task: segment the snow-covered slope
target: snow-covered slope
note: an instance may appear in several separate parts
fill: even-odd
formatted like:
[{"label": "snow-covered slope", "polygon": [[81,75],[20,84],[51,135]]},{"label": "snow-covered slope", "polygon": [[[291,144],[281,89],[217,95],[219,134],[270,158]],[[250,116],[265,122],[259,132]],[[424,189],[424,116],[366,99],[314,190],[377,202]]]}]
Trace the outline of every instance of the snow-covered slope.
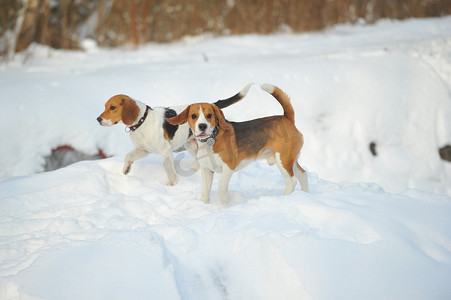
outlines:
[{"label": "snow-covered slope", "polygon": [[[310,176],[311,193],[303,193],[298,187],[291,196],[281,196],[285,186],[277,167],[259,163],[253,164],[234,176],[230,186],[232,202],[229,207],[221,207],[217,193],[218,175],[215,179],[211,204],[200,203],[201,178],[199,172],[181,179],[177,186],[169,187],[164,184],[165,173],[159,157],[154,156],[136,164],[130,176],[121,175],[122,159],[114,158],[100,161],[79,163],[57,171],[6,180],[0,183],[2,194],[0,200],[0,299],[18,299],[14,295],[26,295],[43,299],[320,299],[446,299],[451,293],[451,201],[449,197],[413,191],[398,195],[385,193],[380,187],[370,184],[337,184]],[[180,154],[178,158],[180,169],[187,171],[192,158]]]},{"label": "snow-covered slope", "polygon": [[[400,22],[383,21],[375,26],[340,26],[325,32],[299,35],[237,36],[200,41],[193,39],[170,45],[149,45],[135,50],[102,50],[86,41],[87,51],[57,51],[36,46],[13,61],[0,66],[0,100],[2,104],[0,123],[0,179],[43,171],[44,158],[57,146],[68,145],[87,154],[96,154],[99,147],[108,155],[125,155],[132,147],[123,127],[101,128],[94,119],[103,111],[104,102],[114,94],[124,93],[150,104],[166,106],[221,99],[231,96],[249,82],[276,84],[291,96],[296,113],[296,124],[306,138],[302,161],[304,166],[324,178],[335,181],[376,182],[388,191],[399,192],[411,187],[451,195],[451,164],[440,159],[438,149],[451,142],[451,17],[437,19],[411,20]],[[244,101],[225,110],[226,117],[232,120],[242,120],[281,113],[280,104],[255,86]],[[373,156],[368,148],[373,142],[378,156]]]},{"label": "snow-covered slope", "polygon": [[[0,67],[0,166],[0,292],[0,299],[382,299],[448,299],[451,294],[451,165],[438,157],[438,148],[451,143],[451,22],[449,18],[384,22],[372,26],[341,26],[322,33],[298,35],[245,36],[198,40],[192,39],[169,45],[150,45],[134,50],[103,50],[86,41],[87,52],[52,50],[38,46]],[[123,156],[133,148],[122,124],[109,128],[100,127],[95,121],[108,97],[122,92],[153,105],[173,105],[227,98],[249,82],[276,84],[290,95],[296,112],[296,124],[307,139],[299,162],[309,170],[310,193],[303,193],[298,186],[292,195],[281,196],[285,185],[277,168],[258,161],[234,175],[230,184],[231,204],[227,207],[220,206],[217,193],[218,175],[214,181],[211,204],[199,202],[201,187],[200,173],[189,170],[195,160],[184,152],[175,154],[180,179],[176,186],[167,186],[161,157],[155,154],[136,162],[129,176],[121,173]],[[241,120],[281,113],[279,104],[255,85],[241,102],[224,110],[228,119]],[[81,162],[56,171],[38,174],[51,149],[63,145],[69,145],[87,154],[96,154],[99,148],[114,158]],[[370,154],[369,143],[374,143],[377,156]]]}]

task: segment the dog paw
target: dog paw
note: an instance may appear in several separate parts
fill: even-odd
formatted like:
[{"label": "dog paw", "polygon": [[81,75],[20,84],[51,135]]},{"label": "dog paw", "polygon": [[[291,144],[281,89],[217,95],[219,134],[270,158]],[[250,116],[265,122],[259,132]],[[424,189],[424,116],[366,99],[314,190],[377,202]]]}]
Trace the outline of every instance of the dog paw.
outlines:
[{"label": "dog paw", "polygon": [[131,168],[131,163],[129,163],[125,165],[123,169],[123,174],[126,175],[130,172]]},{"label": "dog paw", "polygon": [[176,180],[174,181],[168,181],[167,180],[166,185],[170,186],[174,186],[179,182]]},{"label": "dog paw", "polygon": [[230,198],[228,197],[226,198],[221,198],[220,201],[223,206],[228,206],[230,202]]}]

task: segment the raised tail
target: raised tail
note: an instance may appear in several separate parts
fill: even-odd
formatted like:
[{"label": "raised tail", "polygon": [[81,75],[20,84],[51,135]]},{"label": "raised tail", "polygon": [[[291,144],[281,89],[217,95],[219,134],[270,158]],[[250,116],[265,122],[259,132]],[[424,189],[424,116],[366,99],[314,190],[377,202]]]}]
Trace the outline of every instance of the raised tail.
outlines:
[{"label": "raised tail", "polygon": [[291,104],[289,96],[279,88],[273,85],[269,84],[264,84],[260,86],[263,90],[269,93],[275,97],[276,99],[281,105],[284,111],[284,116],[294,123],[295,121],[295,115],[294,110]]},{"label": "raised tail", "polygon": [[253,84],[254,83],[249,83],[238,93],[231,97],[223,100],[219,100],[214,103],[218,108],[222,109],[234,104],[238,102],[243,98],[245,97],[249,89]]}]

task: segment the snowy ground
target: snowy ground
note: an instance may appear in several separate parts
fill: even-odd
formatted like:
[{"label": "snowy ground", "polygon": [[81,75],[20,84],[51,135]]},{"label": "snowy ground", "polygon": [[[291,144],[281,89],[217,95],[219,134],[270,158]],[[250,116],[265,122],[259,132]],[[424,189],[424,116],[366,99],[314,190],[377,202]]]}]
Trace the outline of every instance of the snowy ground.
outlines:
[{"label": "snowy ground", "polygon": [[[415,188],[451,195],[451,164],[440,160],[438,149],[451,142],[451,17],[437,19],[394,22],[385,21],[375,26],[355,27],[341,26],[323,33],[298,35],[240,36],[199,41],[193,38],[182,43],[167,45],[148,45],[135,51],[119,50],[102,50],[86,41],[87,52],[73,51],[56,51],[40,47],[36,47],[7,64],[0,65],[0,98],[2,102],[2,117],[0,121],[0,178],[32,174],[43,170],[45,156],[50,155],[52,148],[69,145],[87,154],[96,154],[99,147],[108,155],[123,155],[130,151],[131,143],[122,125],[112,129],[100,127],[95,120],[100,113],[106,100],[114,94],[124,93],[153,105],[166,106],[226,98],[234,94],[249,82],[277,84],[291,96],[296,113],[296,124],[305,136],[306,141],[301,164],[322,177],[333,181],[374,182],[391,192],[401,192],[408,188]],[[225,110],[226,116],[232,120],[245,120],[281,112],[280,105],[257,88],[252,88],[246,100]],[[374,157],[368,149],[371,142],[375,143],[378,156]]]},{"label": "snowy ground", "polygon": [[[297,35],[245,36],[201,40],[193,38],[171,45],[150,45],[134,50],[102,50],[86,41],[87,52],[53,50],[36,46],[13,61],[0,66],[0,97],[2,105],[0,123],[0,266],[0,299],[449,299],[451,292],[451,164],[440,159],[437,149],[451,142],[451,17],[437,19],[382,22],[374,26],[340,26],[322,33]],[[309,170],[311,194],[303,193],[298,187],[292,195],[281,197],[284,183],[277,168],[257,162],[233,176],[230,187],[232,202],[228,208],[220,205],[214,183],[211,204],[200,203],[200,174],[187,170],[193,159],[183,152],[176,155],[180,178],[177,187],[166,186],[161,157],[154,155],[135,163],[128,177],[121,174],[123,157],[132,147],[123,125],[108,128],[100,127],[95,120],[109,96],[124,93],[153,105],[173,105],[227,98],[249,82],[276,84],[290,95],[296,111],[296,123],[307,139],[299,162]],[[282,112],[278,103],[255,86],[242,102],[224,110],[230,120],[243,120]],[[51,150],[62,145],[69,145],[87,154],[96,154],[99,149],[114,157],[104,160],[81,162],[56,171],[38,174]],[[372,155],[368,147],[375,142],[377,156]]]}]

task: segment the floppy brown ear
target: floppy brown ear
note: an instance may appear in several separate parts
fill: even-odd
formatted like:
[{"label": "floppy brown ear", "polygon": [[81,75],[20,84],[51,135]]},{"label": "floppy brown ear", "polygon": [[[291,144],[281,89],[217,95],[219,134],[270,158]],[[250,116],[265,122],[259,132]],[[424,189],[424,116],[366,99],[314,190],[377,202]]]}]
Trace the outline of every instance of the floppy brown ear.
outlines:
[{"label": "floppy brown ear", "polygon": [[230,127],[227,123],[225,119],[225,117],[222,111],[214,104],[212,104],[214,111],[216,116],[219,121],[219,126],[224,130],[229,130],[230,128]]},{"label": "floppy brown ear", "polygon": [[122,116],[121,114],[122,122],[126,125],[130,125],[134,123],[138,117],[139,113],[139,108],[136,104],[136,102],[132,100],[127,98],[123,98],[121,102],[122,110]]},{"label": "floppy brown ear", "polygon": [[191,104],[185,110],[176,116],[171,118],[168,118],[166,119],[170,124],[175,125],[181,125],[186,123],[188,119],[188,115]]}]

